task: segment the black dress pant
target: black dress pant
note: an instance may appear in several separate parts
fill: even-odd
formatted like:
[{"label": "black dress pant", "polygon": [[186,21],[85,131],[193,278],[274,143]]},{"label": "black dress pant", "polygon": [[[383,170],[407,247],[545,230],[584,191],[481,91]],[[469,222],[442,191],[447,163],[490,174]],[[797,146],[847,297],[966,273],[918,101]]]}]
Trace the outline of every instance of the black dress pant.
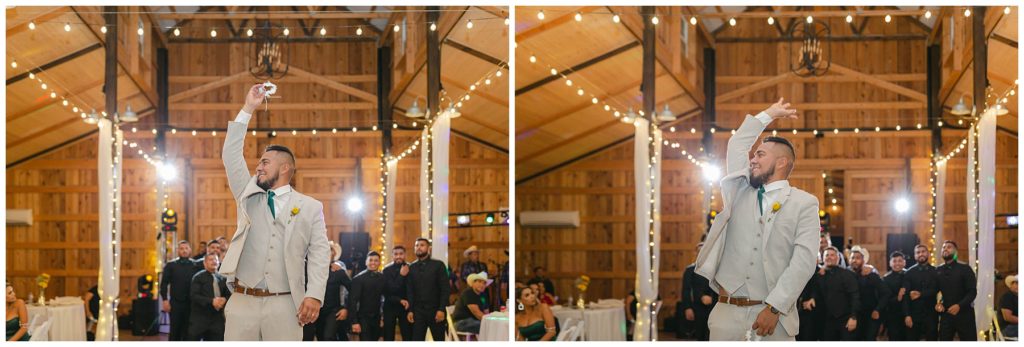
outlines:
[{"label": "black dress pant", "polygon": [[940,341],[953,341],[954,336],[958,336],[960,341],[977,341],[977,332],[974,311],[972,307],[962,307],[956,316],[945,312],[941,314],[939,328],[939,337]]},{"label": "black dress pant", "polygon": [[189,301],[180,302],[171,300],[171,309],[169,313],[170,325],[168,336],[168,341],[188,341],[189,337],[188,333],[189,327],[190,305]]},{"label": "black dress pant", "polygon": [[447,323],[445,319],[443,319],[439,322],[434,319],[437,311],[433,310],[427,311],[414,311],[413,335],[412,338],[413,341],[425,341],[427,331],[430,331],[433,341],[445,341],[445,332],[447,328]]},{"label": "black dress pant", "polygon": [[938,341],[938,332],[937,328],[938,324],[938,318],[937,313],[933,312],[928,312],[922,315],[912,315],[912,319],[913,327],[907,330],[907,336],[909,341],[919,341],[923,339],[927,341]]},{"label": "black dress pant", "polygon": [[857,328],[854,333],[855,333],[855,341],[877,341],[877,336],[882,322],[881,319],[872,319],[870,312],[858,314],[858,319]]},{"label": "black dress pant", "polygon": [[885,321],[886,332],[889,341],[908,341],[908,329],[906,325],[904,316],[900,313],[893,314],[887,314]]},{"label": "black dress pant", "polygon": [[698,308],[694,308],[694,314],[695,320],[693,321],[694,337],[697,341],[709,341],[709,337],[710,333],[708,324],[711,308],[705,308],[701,306],[696,307]]},{"label": "black dress pant", "polygon": [[380,315],[375,317],[359,318],[359,322],[361,330],[359,336],[360,341],[376,341],[380,340],[381,334],[381,319]]},{"label": "black dress pant", "polygon": [[824,322],[823,341],[855,341],[855,333],[847,330],[846,325],[849,317],[839,317],[839,318],[828,316]]},{"label": "black dress pant", "polygon": [[407,314],[404,310],[399,310],[385,307],[383,311],[383,325],[381,333],[384,341],[395,341],[395,328],[397,323],[402,340],[403,341],[412,341],[412,323],[408,323]]},{"label": "black dress pant", "polygon": [[318,318],[313,324],[309,324],[303,327],[303,341],[334,341],[338,341],[338,332],[341,322],[336,319],[336,315],[340,308],[321,308]]},{"label": "black dress pant", "polygon": [[224,341],[224,334],[225,328],[223,318],[218,324],[192,324],[188,331],[188,341]]}]

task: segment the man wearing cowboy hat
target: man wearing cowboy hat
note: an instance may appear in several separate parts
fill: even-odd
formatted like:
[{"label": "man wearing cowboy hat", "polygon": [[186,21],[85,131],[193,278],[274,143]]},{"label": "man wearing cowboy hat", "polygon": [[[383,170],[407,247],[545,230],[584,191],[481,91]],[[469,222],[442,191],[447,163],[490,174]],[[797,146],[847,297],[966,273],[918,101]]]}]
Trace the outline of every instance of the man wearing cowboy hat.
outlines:
[{"label": "man wearing cowboy hat", "polygon": [[708,279],[711,288],[719,293],[720,304],[715,306],[709,318],[710,340],[742,340],[755,334],[766,340],[792,341],[799,331],[799,320],[796,308],[797,299],[814,270],[820,225],[818,214],[819,204],[816,197],[789,184],[788,179],[795,166],[796,156],[794,145],[784,138],[772,136],[764,138],[751,157],[750,151],[766,127],[775,120],[797,119],[797,112],[781,99],[756,116],[747,116],[740,127],[728,141],[726,175],[720,182],[724,209],[716,217],[696,261],[696,273]]},{"label": "man wearing cowboy hat", "polygon": [[489,304],[484,290],[494,281],[490,279],[485,271],[480,273],[470,274],[466,280],[469,287],[463,291],[456,302],[452,317],[455,322],[455,327],[457,331],[479,334],[480,326],[483,316],[489,313]]},{"label": "man wearing cowboy hat", "polygon": [[856,275],[860,297],[859,305],[857,313],[858,323],[855,333],[855,340],[862,341],[875,341],[882,322],[882,314],[885,310],[890,294],[889,290],[877,272],[863,271],[869,259],[869,252],[861,246],[854,246],[851,250],[850,256],[851,262],[851,269]]},{"label": "man wearing cowboy hat", "polygon": [[1003,335],[1007,337],[1018,337],[1018,282],[1016,274],[1006,277],[1005,282],[1010,290],[1001,297],[999,304],[999,320],[1002,326]]},{"label": "man wearing cowboy hat", "polygon": [[482,272],[488,272],[487,266],[483,262],[479,261],[479,251],[476,245],[473,245],[464,251],[463,255],[469,259],[460,266],[460,278],[467,279],[469,275]]}]

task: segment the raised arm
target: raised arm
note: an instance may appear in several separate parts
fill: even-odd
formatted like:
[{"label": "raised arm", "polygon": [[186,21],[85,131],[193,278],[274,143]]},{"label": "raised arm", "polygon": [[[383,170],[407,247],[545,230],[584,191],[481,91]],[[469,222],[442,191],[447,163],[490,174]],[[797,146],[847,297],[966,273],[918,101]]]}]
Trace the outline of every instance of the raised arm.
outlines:
[{"label": "raised arm", "polygon": [[256,84],[251,87],[246,97],[246,102],[242,109],[236,117],[235,121],[229,122],[226,138],[222,152],[222,158],[227,174],[229,186],[233,195],[237,198],[243,191],[251,176],[244,158],[244,139],[246,135],[248,123],[251,118],[252,112],[263,102],[263,90],[261,84]]},{"label": "raised arm", "polygon": [[729,138],[727,149],[727,160],[726,173],[730,174],[748,166],[749,157],[749,153],[754,144],[761,133],[770,122],[777,119],[787,118],[796,119],[796,115],[797,111],[789,108],[791,104],[785,103],[781,97],[779,101],[772,105],[767,109],[761,112],[755,117],[748,116],[733,136]]}]

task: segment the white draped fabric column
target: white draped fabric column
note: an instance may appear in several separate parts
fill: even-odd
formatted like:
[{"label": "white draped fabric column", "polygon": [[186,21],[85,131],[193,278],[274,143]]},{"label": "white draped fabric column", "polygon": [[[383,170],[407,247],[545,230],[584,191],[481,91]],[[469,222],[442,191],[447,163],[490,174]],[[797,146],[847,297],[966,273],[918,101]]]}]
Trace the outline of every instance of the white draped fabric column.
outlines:
[{"label": "white draped fabric column", "polygon": [[977,272],[978,286],[977,295],[974,303],[976,322],[979,330],[987,330],[993,318],[990,314],[993,307],[994,283],[994,256],[995,200],[996,122],[996,115],[993,109],[983,114],[978,126],[979,193],[979,203],[978,218],[979,222],[977,252]]},{"label": "white draped fabric column", "polygon": [[398,161],[393,159],[386,162],[386,166],[387,172],[385,186],[385,208],[386,214],[385,218],[384,241],[384,248],[385,252],[393,250],[394,244],[394,218],[395,212],[394,208],[397,167]]},{"label": "white draped fabric column", "polygon": [[112,122],[107,119],[101,119],[98,125],[99,130],[98,141],[98,162],[97,171],[99,198],[98,233],[100,266],[98,280],[98,292],[100,299],[100,306],[96,336],[96,341],[111,341],[115,340],[116,328],[115,301],[118,297],[119,289],[119,281],[115,270],[113,237],[112,232],[114,225],[114,182],[112,166],[112,141]]},{"label": "white draped fabric column", "polygon": [[934,216],[934,240],[933,259],[941,260],[941,243],[944,239],[944,218],[945,186],[947,170],[947,161],[940,161],[936,163],[935,203],[936,210]]},{"label": "white draped fabric column", "polygon": [[[123,162],[123,148],[124,134],[122,129],[118,126],[114,128],[113,155],[113,184],[114,222],[112,235],[113,241],[113,266],[114,276],[119,284],[121,269],[121,260],[123,225],[122,210]],[[113,323],[113,340],[119,340],[119,331],[116,318]],[[115,294],[114,309],[115,317],[119,303],[119,295]]]},{"label": "white draped fabric column", "polygon": [[448,210],[449,184],[448,180],[449,172],[449,148],[451,120],[448,113],[442,113],[434,122],[432,128],[431,151],[432,159],[431,174],[433,182],[431,191],[433,195],[432,219],[433,233],[432,238],[433,244],[432,258],[448,263]]},{"label": "white draped fabric column", "polygon": [[655,319],[654,305],[658,294],[658,285],[660,242],[660,202],[661,132],[655,128],[645,119],[640,119],[635,122],[634,161],[636,205],[635,226],[635,238],[637,271],[636,284],[636,297],[639,305],[634,328],[634,341],[651,341],[657,339],[657,331],[654,325]]},{"label": "white draped fabric column", "polygon": [[[974,251],[974,243],[977,239],[978,215],[978,206],[976,198],[977,190],[975,166],[976,162],[976,145],[974,134],[977,130],[977,124],[973,124],[969,130],[968,136],[967,169],[966,191],[967,207],[967,245],[959,246],[959,253],[967,252],[968,256],[966,260],[969,266],[975,266],[976,255]],[[957,256],[961,261],[965,260],[962,256]]]},{"label": "white draped fabric column", "polygon": [[422,144],[421,148],[420,163],[420,223],[421,237],[431,239],[430,226],[430,211],[431,201],[429,188],[430,152],[431,143],[429,136],[430,131],[426,128],[421,134],[420,144]]}]

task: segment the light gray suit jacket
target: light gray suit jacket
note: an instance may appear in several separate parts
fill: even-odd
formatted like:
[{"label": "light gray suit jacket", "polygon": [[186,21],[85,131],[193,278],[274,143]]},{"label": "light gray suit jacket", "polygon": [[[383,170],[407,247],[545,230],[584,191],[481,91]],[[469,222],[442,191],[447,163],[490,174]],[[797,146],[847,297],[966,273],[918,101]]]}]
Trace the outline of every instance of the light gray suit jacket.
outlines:
[{"label": "light gray suit jacket", "polygon": [[[291,296],[297,309],[305,297],[317,299],[322,303],[325,293],[330,260],[330,254],[323,212],[323,203],[293,190],[287,209],[277,218],[290,218],[286,225],[284,242],[285,264]],[[250,216],[264,211],[247,211],[246,200],[266,192],[256,184],[256,175],[251,175],[243,156],[244,140],[248,124],[231,121],[228,126],[227,136],[222,153],[222,158],[226,169],[229,185],[237,204],[237,229],[229,243],[235,247],[230,247],[218,271],[233,281],[245,243],[247,233],[253,220]],[[298,208],[299,212],[292,216],[292,208]],[[267,208],[261,204],[252,204],[261,208]]]},{"label": "light gray suit jacket", "polygon": [[810,194],[794,187],[786,188],[781,192],[779,211],[766,213],[760,220],[746,216],[732,218],[733,205],[740,201],[756,201],[756,191],[749,183],[749,152],[765,127],[760,120],[748,115],[741,126],[728,142],[727,157],[727,169],[729,173],[720,183],[724,209],[716,217],[708,233],[704,246],[697,257],[695,272],[709,279],[710,285],[716,292],[720,290],[715,280],[721,258],[735,256],[724,254],[728,223],[741,223],[744,228],[764,228],[766,235],[764,239],[763,267],[769,291],[766,302],[781,311],[780,321],[788,335],[795,336],[799,330],[799,320],[796,308],[796,300],[812,274],[815,267],[819,242],[820,223],[818,217],[819,204],[817,198]]}]

